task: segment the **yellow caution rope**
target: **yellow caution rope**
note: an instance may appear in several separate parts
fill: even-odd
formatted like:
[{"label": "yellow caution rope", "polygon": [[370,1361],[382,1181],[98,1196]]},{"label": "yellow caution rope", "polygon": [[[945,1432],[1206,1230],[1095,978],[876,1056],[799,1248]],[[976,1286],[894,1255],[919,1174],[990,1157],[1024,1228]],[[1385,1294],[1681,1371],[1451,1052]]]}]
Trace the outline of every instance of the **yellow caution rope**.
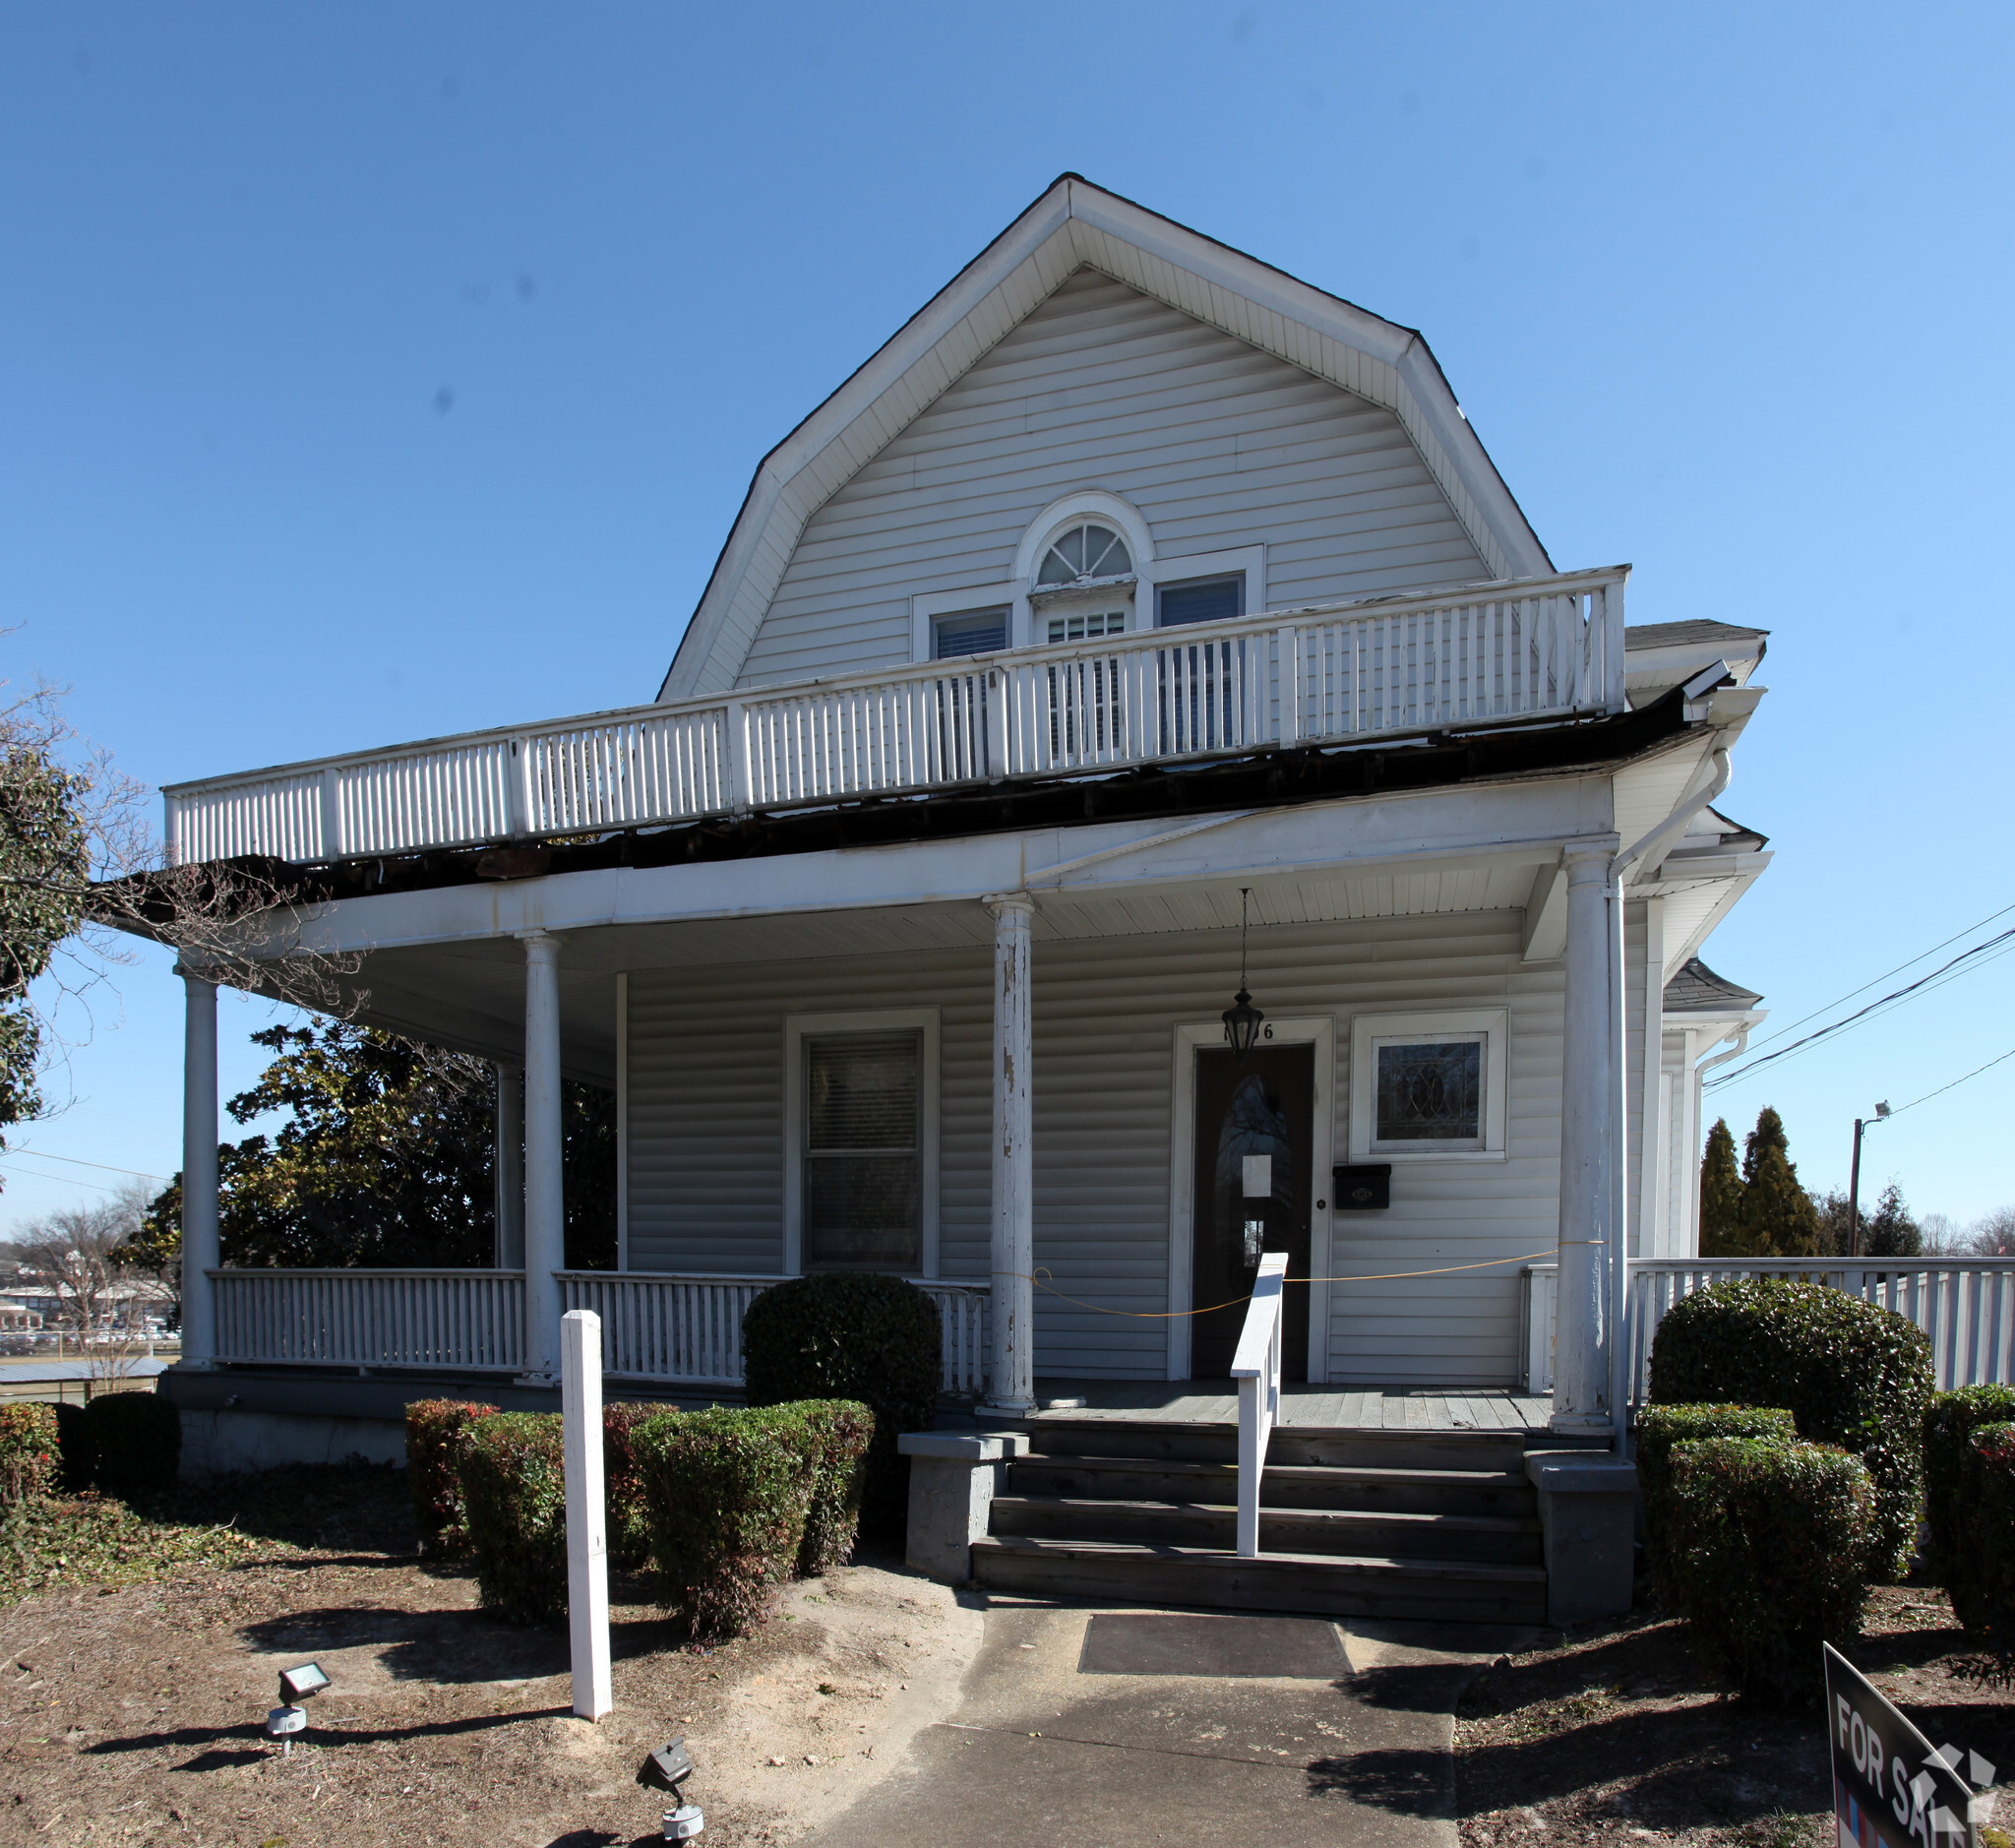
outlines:
[{"label": "yellow caution rope", "polygon": [[[1329,1277],[1285,1277],[1285,1283],[1349,1283],[1404,1279],[1468,1271],[1501,1264],[1530,1263],[1554,1256],[1557,1248],[1551,1247],[1539,1253],[1463,1264],[1390,1273]],[[1250,1302],[1252,1293],[1204,1308],[1173,1312],[1131,1312],[1090,1303],[1062,1292],[1043,1279],[1050,1274],[1044,1266],[1031,1273],[1020,1273],[1036,1287],[1071,1305],[1097,1313],[1133,1319],[1163,1320],[1204,1315]]]}]

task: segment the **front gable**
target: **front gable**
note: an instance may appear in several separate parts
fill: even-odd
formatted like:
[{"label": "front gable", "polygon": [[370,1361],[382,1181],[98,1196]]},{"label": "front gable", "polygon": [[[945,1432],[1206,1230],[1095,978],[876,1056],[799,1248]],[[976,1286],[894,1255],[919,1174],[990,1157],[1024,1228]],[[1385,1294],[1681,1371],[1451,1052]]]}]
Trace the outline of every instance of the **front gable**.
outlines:
[{"label": "front gable", "polygon": [[1551,562],[1468,425],[1421,338],[1067,174],[763,462],[659,698],[895,665],[914,657],[918,605],[1002,585],[1039,513],[1074,491],[1097,490],[1132,506],[1160,561],[1244,555],[1262,563],[1245,573],[1250,609],[1547,572]]}]

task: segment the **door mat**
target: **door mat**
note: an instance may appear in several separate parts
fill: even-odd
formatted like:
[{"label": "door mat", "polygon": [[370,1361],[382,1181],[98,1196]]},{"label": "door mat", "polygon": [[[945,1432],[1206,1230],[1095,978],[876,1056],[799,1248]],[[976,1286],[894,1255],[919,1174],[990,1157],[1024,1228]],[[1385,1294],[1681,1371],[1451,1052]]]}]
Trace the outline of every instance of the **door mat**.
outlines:
[{"label": "door mat", "polygon": [[1334,1680],[1354,1674],[1339,1628],[1320,1619],[1100,1613],[1090,1618],[1078,1665],[1081,1673],[1173,1676],[1243,1677]]}]

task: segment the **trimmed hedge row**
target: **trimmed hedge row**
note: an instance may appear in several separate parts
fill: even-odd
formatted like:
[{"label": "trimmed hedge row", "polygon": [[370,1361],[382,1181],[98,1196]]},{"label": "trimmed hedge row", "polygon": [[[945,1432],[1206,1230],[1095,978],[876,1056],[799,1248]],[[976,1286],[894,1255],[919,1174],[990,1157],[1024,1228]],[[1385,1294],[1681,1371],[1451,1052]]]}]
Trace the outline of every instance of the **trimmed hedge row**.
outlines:
[{"label": "trimmed hedge row", "polygon": [[1861,1457],[1873,1481],[1876,1500],[1867,1568],[1872,1578],[1894,1580],[1906,1572],[1923,1501],[1923,1430],[1935,1384],[1928,1339],[1909,1319],[1827,1286],[1778,1278],[1746,1278],[1707,1286],[1676,1304],[1658,1324],[1650,1365],[1650,1399],[1662,1403],[1734,1402],[1790,1409],[1802,1439],[1848,1449]]},{"label": "trimmed hedge row", "polygon": [[[868,1406],[852,1401],[812,1401],[762,1408],[683,1413],[641,1403],[604,1407],[609,1547],[620,1565],[657,1561],[661,1601],[697,1635],[732,1635],[763,1612],[775,1585],[790,1576],[820,1574],[849,1556],[857,1535],[865,1461],[877,1424]],[[564,1438],[560,1415],[512,1413],[459,1401],[428,1401],[408,1407],[408,1449],[416,1508],[430,1511],[437,1542],[460,1544],[473,1557],[483,1607],[516,1624],[546,1624],[564,1617],[567,1600]]]},{"label": "trimmed hedge row", "polygon": [[36,1401],[16,1401],[0,1404],[0,1508],[12,1508],[46,1496],[59,1467],[58,1429],[55,1407]]},{"label": "trimmed hedge row", "polygon": [[2015,1421],[2015,1386],[1989,1384],[1935,1393],[1923,1419],[1923,1444],[1926,1489],[1925,1518],[1929,1533],[1929,1562],[1938,1582],[1949,1587],[1962,1570],[1961,1547],[1965,1509],[1962,1481],[1972,1435],[1981,1426]]},{"label": "trimmed hedge row", "polygon": [[856,1401],[871,1409],[876,1424],[863,1494],[862,1524],[872,1533],[899,1536],[906,1518],[908,1467],[895,1446],[900,1433],[928,1429],[934,1422],[943,1370],[940,1313],[926,1293],[895,1277],[864,1272],[830,1272],[798,1277],[768,1288],[756,1297],[742,1319],[746,1400],[752,1408],[819,1399]]},{"label": "trimmed hedge row", "polygon": [[1674,1598],[1701,1640],[1745,1697],[1763,1703],[1809,1698],[1819,1687],[1822,1639],[1844,1648],[1861,1631],[1864,1598],[1864,1567],[1877,1526],[1877,1490],[1865,1462],[1840,1449],[1782,1439],[1722,1437],[1678,1444],[1670,1450],[1668,1567]]},{"label": "trimmed hedge row", "polygon": [[2002,1651],[2015,1647],[2015,1421],[1984,1425],[1970,1433],[1961,1472],[1958,1501],[1961,1511],[1954,1571],[1947,1581],[1956,1611],[1967,1630]]},{"label": "trimmed hedge row", "polygon": [[1798,1437],[1793,1413],[1783,1409],[1727,1404],[1651,1405],[1639,1409],[1634,1424],[1634,1449],[1643,1510],[1646,1571],[1662,1602],[1674,1603],[1670,1544],[1672,1513],[1672,1457],[1676,1447],[1710,1439],[1729,1438],[1792,1442]]},{"label": "trimmed hedge row", "polygon": [[733,1636],[763,1614],[777,1585],[790,1576],[823,1572],[850,1553],[859,1522],[864,1464],[875,1435],[875,1416],[866,1405],[848,1400],[804,1402],[666,1415],[649,1421],[636,1433],[662,1602],[697,1636]]},{"label": "trimmed hedge row", "polygon": [[559,1414],[501,1413],[469,1423],[454,1447],[468,1550],[474,1558],[481,1605],[509,1622],[531,1626],[559,1621],[567,1610],[566,1506],[563,1427]]},{"label": "trimmed hedge row", "polygon": [[501,1415],[499,1406],[451,1398],[411,1402],[406,1406],[405,1445],[409,1488],[423,1552],[448,1557],[463,1552],[467,1543],[464,1504],[457,1467],[464,1436],[479,1422]]}]

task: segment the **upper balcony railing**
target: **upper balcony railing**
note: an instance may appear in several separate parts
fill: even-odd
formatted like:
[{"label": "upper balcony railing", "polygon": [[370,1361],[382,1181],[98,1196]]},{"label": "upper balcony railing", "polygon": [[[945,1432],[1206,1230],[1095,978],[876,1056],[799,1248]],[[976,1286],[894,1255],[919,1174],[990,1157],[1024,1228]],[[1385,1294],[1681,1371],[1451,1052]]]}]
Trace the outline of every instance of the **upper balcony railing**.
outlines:
[{"label": "upper balcony railing", "polygon": [[1427,729],[1623,710],[1623,567],[1306,608],[788,685],[474,733],[174,785],[163,791],[169,856],[178,865],[256,854],[303,863],[563,835],[948,786],[980,779],[1036,777]]}]

